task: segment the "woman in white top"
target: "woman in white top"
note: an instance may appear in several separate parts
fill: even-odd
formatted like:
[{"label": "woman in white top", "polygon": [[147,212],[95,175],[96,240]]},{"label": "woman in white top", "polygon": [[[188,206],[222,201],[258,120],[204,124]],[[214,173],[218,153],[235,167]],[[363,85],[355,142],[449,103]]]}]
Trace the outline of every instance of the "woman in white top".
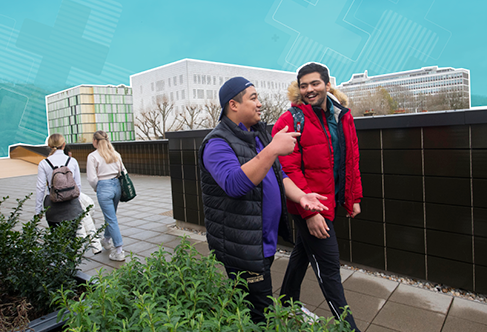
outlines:
[{"label": "woman in white top", "polygon": [[[44,208],[49,207],[46,213],[46,218],[50,227],[56,227],[61,221],[74,219],[82,213],[82,209],[78,198],[67,201],[56,203],[52,203],[49,198],[49,195],[45,195],[46,188],[50,188],[52,178],[53,170],[46,160],[42,160],[38,166],[38,174],[36,188],[36,200],[35,213],[39,214]],[[48,159],[54,167],[65,165],[69,157],[64,154],[65,142],[64,136],[60,134],[52,134],[48,139],[48,145],[51,149]],[[81,186],[80,171],[78,163],[75,158],[71,158],[67,166],[71,171],[79,190],[81,191]]]},{"label": "woman in white top", "polygon": [[93,136],[93,145],[96,150],[88,155],[86,170],[87,170],[87,180],[97,194],[97,198],[105,220],[107,224],[105,231],[104,237],[101,241],[102,246],[107,250],[111,250],[109,258],[116,261],[125,261],[125,254],[122,248],[123,242],[116,215],[117,208],[121,195],[121,189],[118,175],[124,168],[120,154],[116,152],[109,140],[108,135],[103,131],[96,131]]}]

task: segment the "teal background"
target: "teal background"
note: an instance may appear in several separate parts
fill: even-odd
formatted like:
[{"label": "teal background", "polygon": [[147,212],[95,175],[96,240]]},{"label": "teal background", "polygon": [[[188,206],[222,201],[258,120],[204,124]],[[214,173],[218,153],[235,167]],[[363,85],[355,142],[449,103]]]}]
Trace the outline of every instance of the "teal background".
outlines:
[{"label": "teal background", "polygon": [[462,68],[469,69],[471,74],[472,106],[487,105],[487,94],[483,80],[487,77],[486,42],[487,21],[485,17],[487,2],[442,0],[274,0],[238,0],[122,1],[72,0],[16,0],[2,3],[0,16],[0,157],[8,156],[8,145],[18,143],[43,144],[47,136],[47,123],[44,97],[48,94],[80,84],[128,84],[130,75],[175,61],[188,58],[291,71],[308,61],[319,61],[327,65],[339,84],[350,79],[352,74],[368,70],[369,76],[430,66]]}]

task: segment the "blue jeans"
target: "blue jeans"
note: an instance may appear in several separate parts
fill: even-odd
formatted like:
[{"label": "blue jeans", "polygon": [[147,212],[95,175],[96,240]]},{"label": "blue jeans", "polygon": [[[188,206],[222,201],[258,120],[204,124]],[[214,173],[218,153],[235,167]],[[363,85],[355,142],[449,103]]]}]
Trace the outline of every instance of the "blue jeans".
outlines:
[{"label": "blue jeans", "polygon": [[121,195],[121,187],[118,178],[114,178],[107,180],[99,180],[97,184],[97,198],[107,226],[104,234],[106,238],[112,238],[114,246],[117,247],[122,246],[123,242],[116,215],[117,208]]}]

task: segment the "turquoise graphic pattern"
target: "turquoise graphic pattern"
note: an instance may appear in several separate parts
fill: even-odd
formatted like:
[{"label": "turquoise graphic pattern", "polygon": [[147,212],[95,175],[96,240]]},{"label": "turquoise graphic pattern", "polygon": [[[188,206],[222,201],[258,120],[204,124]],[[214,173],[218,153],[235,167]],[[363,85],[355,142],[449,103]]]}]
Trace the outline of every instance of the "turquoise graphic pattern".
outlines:
[{"label": "turquoise graphic pattern", "polygon": [[487,28],[486,12],[487,2],[468,0],[461,2],[450,0],[260,0],[234,1],[220,0],[196,1],[62,0],[22,0],[3,3],[0,15],[0,151],[0,157],[8,157],[8,146],[16,143],[43,144],[48,136],[45,95],[81,84],[128,84],[130,75],[186,58],[281,70],[294,71],[305,62],[318,61],[327,65],[339,84],[350,79],[353,74],[368,71],[369,76],[432,66],[470,69],[471,75],[472,106],[487,105],[487,95],[484,80],[487,75],[485,32]]}]

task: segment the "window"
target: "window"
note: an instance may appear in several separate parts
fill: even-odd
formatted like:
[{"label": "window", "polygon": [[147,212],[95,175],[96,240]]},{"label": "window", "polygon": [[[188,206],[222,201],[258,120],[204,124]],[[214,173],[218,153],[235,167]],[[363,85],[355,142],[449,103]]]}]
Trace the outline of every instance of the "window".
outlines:
[{"label": "window", "polygon": [[203,89],[199,89],[197,90],[198,98],[199,99],[204,99],[204,91]]},{"label": "window", "polygon": [[196,85],[197,81],[197,76],[198,75],[194,74],[194,82]]},{"label": "window", "polygon": [[180,74],[179,79],[180,84],[183,84],[183,75],[181,75]]},{"label": "window", "polygon": [[196,83],[201,84],[201,76],[199,75],[196,77],[198,78],[198,82]]},{"label": "window", "polygon": [[181,93],[181,99],[185,99],[185,90],[182,90]]},{"label": "window", "polygon": [[160,91],[164,90],[164,80],[159,80],[161,81],[157,81],[156,84],[156,91]]},{"label": "window", "polygon": [[176,100],[179,100],[179,91],[176,91]]},{"label": "window", "polygon": [[205,98],[209,99],[213,99],[213,92],[212,90],[208,90],[206,91],[207,97]]},{"label": "window", "polygon": [[151,86],[151,91],[154,91],[154,84],[152,81]]},{"label": "window", "polygon": [[177,77],[175,76],[174,75],[173,80],[174,86],[178,85],[177,84]]},{"label": "window", "polygon": [[174,100],[174,95],[172,91],[170,94],[170,99],[172,103]]},{"label": "window", "polygon": [[202,77],[202,84],[206,84],[206,77],[204,74]]},{"label": "window", "polygon": [[216,78],[217,77],[213,76],[213,85],[216,85]]},{"label": "window", "polygon": [[171,80],[169,77],[168,82],[168,86],[171,87]]},{"label": "window", "polygon": [[221,77],[219,77],[219,84],[222,85],[223,83],[223,78]]},{"label": "window", "polygon": [[196,99],[196,89],[193,89],[193,99]]},{"label": "window", "polygon": [[211,83],[211,79],[210,75],[207,75],[207,84],[210,85]]}]

